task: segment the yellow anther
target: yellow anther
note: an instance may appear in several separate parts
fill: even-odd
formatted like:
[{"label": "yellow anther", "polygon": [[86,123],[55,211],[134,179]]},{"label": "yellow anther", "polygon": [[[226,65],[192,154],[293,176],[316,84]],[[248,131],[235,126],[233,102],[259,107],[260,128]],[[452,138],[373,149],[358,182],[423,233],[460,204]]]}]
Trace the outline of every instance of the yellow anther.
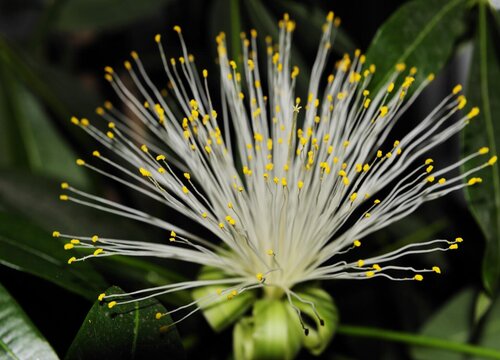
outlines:
[{"label": "yellow anther", "polygon": [[273,256],[275,255],[275,253],[272,249],[268,249],[266,253],[268,254],[266,255]]},{"label": "yellow anther", "polygon": [[441,274],[441,269],[437,266],[433,266],[432,269],[432,271],[438,274]]},{"label": "yellow anther", "polygon": [[109,82],[112,82],[113,78],[112,75],[108,74],[105,74],[104,78]]},{"label": "yellow anther", "polygon": [[110,131],[109,130],[106,134],[108,138],[113,139],[114,137],[114,133],[113,133]]},{"label": "yellow anther", "polygon": [[76,245],[80,244],[80,240],[76,239],[71,239],[70,242],[71,244]]},{"label": "yellow anther", "polygon": [[374,271],[369,271],[365,273],[366,277],[373,277],[375,275]]},{"label": "yellow anther", "polygon": [[410,67],[410,75],[415,75],[417,73],[417,69],[414,65],[411,69]]},{"label": "yellow anther", "polygon": [[81,159],[77,159],[76,162],[76,163],[78,166],[82,166],[85,165],[85,161]]},{"label": "yellow anther", "polygon": [[82,118],[80,122],[80,123],[83,127],[87,127],[90,123],[88,119],[84,118]]},{"label": "yellow anther", "polygon": [[159,173],[163,174],[167,171],[162,167],[159,167],[157,170]]},{"label": "yellow anther", "polygon": [[96,243],[99,239],[98,235],[94,235],[91,237],[91,241],[94,243]]},{"label": "yellow anther", "polygon": [[381,267],[377,264],[373,264],[372,267],[374,270],[379,271],[381,270]]},{"label": "yellow anther", "polygon": [[427,77],[428,82],[429,81],[433,81],[435,79],[435,75],[434,73],[430,73]]},{"label": "yellow anther", "polygon": [[297,185],[299,190],[301,190],[303,188],[304,184],[304,182],[302,181],[298,181]]},{"label": "yellow anther", "polygon": [[446,183],[446,179],[444,178],[440,178],[438,181],[438,183],[442,185]]},{"label": "yellow anther", "polygon": [[219,226],[222,230],[224,228],[224,224],[221,222],[220,221]]},{"label": "yellow anther", "polygon": [[181,27],[177,25],[176,24],[173,28],[174,31],[180,34],[181,32]]},{"label": "yellow anther", "polygon": [[351,143],[348,141],[344,141],[343,146],[345,147],[349,147],[347,146]]},{"label": "yellow anther", "polygon": [[458,244],[454,243],[456,244],[451,244],[449,247],[449,249],[453,250],[458,249]]},{"label": "yellow anther", "polygon": [[161,319],[162,315],[162,313],[158,312],[155,314],[155,319],[157,320]]},{"label": "yellow anther", "polygon": [[74,248],[74,245],[70,243],[66,243],[65,245],[64,243],[64,248],[65,250],[69,250]]},{"label": "yellow anther", "polygon": [[375,199],[374,202],[374,204],[379,204],[381,201],[379,199]]},{"label": "yellow anther", "polygon": [[434,167],[431,165],[430,165],[426,168],[426,172],[429,173],[433,170]]},{"label": "yellow anther", "polygon": [[161,35],[160,34],[156,34],[154,38],[154,39],[156,43],[160,43],[161,39]]},{"label": "yellow anther", "polygon": [[60,186],[61,186],[61,189],[67,189],[69,188],[69,184],[66,182],[62,182]]},{"label": "yellow anther", "polygon": [[349,185],[349,179],[345,176],[344,178],[343,176],[343,181],[344,185],[347,185],[345,186]]},{"label": "yellow anther", "polygon": [[371,214],[367,212],[367,213],[364,214],[364,217],[367,218],[371,217]]},{"label": "yellow anther", "polygon": [[474,178],[470,178],[468,182],[467,180],[467,185],[474,185],[483,181],[481,178],[475,177]]},{"label": "yellow anther", "polygon": [[58,231],[53,231],[52,233],[52,237],[56,238],[60,237],[60,232]]},{"label": "yellow anther", "polygon": [[287,187],[287,182],[286,178],[283,177],[281,180],[281,183],[283,187]]},{"label": "yellow anther", "polygon": [[392,82],[391,82],[388,87],[387,90],[388,93],[390,93],[394,90],[395,84]]},{"label": "yellow anther", "polygon": [[428,165],[434,162],[434,160],[430,158],[429,158],[425,160],[425,165]]},{"label": "yellow anther", "polygon": [[363,267],[365,263],[363,259],[362,261],[361,259],[357,261],[357,266],[359,267]]},{"label": "yellow anther", "polygon": [[434,182],[435,178],[434,176],[429,176],[426,178],[427,182],[431,182],[430,183]]},{"label": "yellow anther", "polygon": [[263,282],[261,281],[265,278],[264,277],[263,273],[260,273],[260,272],[256,274],[256,277],[259,282]]},{"label": "yellow anther", "polygon": [[81,124],[80,123],[79,119],[73,116],[70,120],[72,124],[77,125]]},{"label": "yellow anther", "polygon": [[99,151],[95,150],[92,152],[92,156],[96,157],[100,157],[101,155]]},{"label": "yellow anther", "polygon": [[232,290],[231,293],[231,295],[235,296],[238,295],[238,291],[236,290]]},{"label": "yellow anther", "polygon": [[357,197],[357,193],[356,192],[354,193],[350,196],[350,201],[353,202],[355,201]]},{"label": "yellow anther", "polygon": [[185,179],[190,180],[191,178],[191,177],[190,173],[185,172],[183,175]]},{"label": "yellow anther", "polygon": [[104,113],[104,109],[101,107],[97,107],[95,111],[96,111],[96,114],[101,115],[105,114]]},{"label": "yellow anther", "polygon": [[141,146],[141,150],[146,153],[148,152],[148,147],[144,144],[142,145]]},{"label": "yellow anther", "polygon": [[108,308],[110,309],[114,307],[114,306],[118,304],[117,303],[116,301],[112,301],[108,303]]},{"label": "yellow anther", "polygon": [[150,172],[144,168],[140,167],[142,168],[139,168],[139,172],[140,172],[142,176],[147,177],[151,177],[151,172]]},{"label": "yellow anther", "polygon": [[99,301],[103,301],[106,295],[105,293],[101,293],[100,295],[99,293],[98,299]]},{"label": "yellow anther", "polygon": [[481,147],[478,151],[479,154],[487,154],[489,152],[489,148],[487,147]]},{"label": "yellow anther", "polygon": [[61,201],[65,201],[69,200],[69,197],[66,195],[63,194],[59,196],[59,198]]},{"label": "yellow anther", "polygon": [[457,101],[458,101],[457,107],[459,110],[464,108],[467,103],[467,100],[465,96],[463,95],[461,95],[457,97]]},{"label": "yellow anther", "polygon": [[487,163],[488,163],[488,165],[492,166],[497,162],[498,158],[496,155],[494,156],[493,156],[489,159]]},{"label": "yellow anther", "polygon": [[401,72],[405,70],[406,69],[406,65],[403,63],[397,63],[395,67],[397,71]]},{"label": "yellow anther", "polygon": [[462,91],[462,85],[460,84],[458,84],[453,88],[452,93],[455,95]]},{"label": "yellow anther", "polygon": [[128,61],[124,61],[124,66],[127,70],[131,70],[132,68],[132,66],[130,62]]},{"label": "yellow anther", "polygon": [[219,295],[223,294],[222,293],[222,289],[218,288],[217,290],[216,288],[216,293]]},{"label": "yellow anther", "polygon": [[471,119],[475,117],[480,113],[480,109],[477,107],[473,107],[467,115],[467,119]]},{"label": "yellow anther", "polygon": [[165,160],[167,158],[163,155],[158,155],[157,157],[156,155],[156,160],[159,161]]},{"label": "yellow anther", "polygon": [[413,279],[417,281],[421,281],[423,280],[423,276],[420,274],[416,274]]},{"label": "yellow anther", "polygon": [[204,218],[207,218],[208,214],[205,212],[204,212],[200,215]]},{"label": "yellow anther", "polygon": [[376,156],[378,157],[376,158],[380,158],[384,155],[383,154],[381,150],[378,150]]},{"label": "yellow anther", "polygon": [[109,74],[113,74],[114,72],[113,68],[109,66],[105,66],[104,69],[105,72]]},{"label": "yellow anther", "polygon": [[364,164],[363,166],[363,170],[364,172],[368,172],[370,168],[370,165],[368,164]]},{"label": "yellow anther", "polygon": [[67,263],[70,264],[77,260],[76,257],[72,257],[68,259]]},{"label": "yellow anther", "polygon": [[458,236],[455,240],[455,242],[459,243],[463,242],[463,238],[459,237]]},{"label": "yellow anther", "polygon": [[360,247],[361,245],[361,241],[357,240],[354,240],[353,245],[356,247]]},{"label": "yellow anther", "polygon": [[387,115],[388,111],[389,110],[387,106],[383,106],[379,108],[380,112],[380,117],[383,117]]},{"label": "yellow anther", "polygon": [[99,254],[103,253],[104,250],[101,248],[97,248],[93,253],[94,256],[98,256]]},{"label": "yellow anther", "polygon": [[184,194],[188,194],[189,193],[189,189],[185,186],[182,187],[182,191]]}]

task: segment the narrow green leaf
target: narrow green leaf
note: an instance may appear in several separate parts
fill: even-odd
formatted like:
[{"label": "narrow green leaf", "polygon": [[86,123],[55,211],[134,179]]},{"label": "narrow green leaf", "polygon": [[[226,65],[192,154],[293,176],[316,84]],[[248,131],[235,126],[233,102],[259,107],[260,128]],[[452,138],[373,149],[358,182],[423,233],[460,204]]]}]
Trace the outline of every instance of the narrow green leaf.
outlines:
[{"label": "narrow green leaf", "polygon": [[58,359],[58,357],[49,344],[39,332],[21,308],[2,285],[0,285],[0,359],[7,359],[21,360],[30,359],[41,359],[45,360]]},{"label": "narrow green leaf", "polygon": [[80,168],[73,166],[75,156],[63,138],[59,135],[36,98],[29,93],[24,86],[17,81],[10,72],[6,70],[4,64],[0,61],[0,100],[0,130],[0,142],[2,149],[0,157],[2,166],[14,169],[29,169],[33,172],[57,178],[64,178],[85,187],[89,183],[84,171]]},{"label": "narrow green leaf", "polygon": [[[116,216],[105,214],[97,210],[79,205],[59,201],[58,196],[61,192],[59,184],[43,177],[30,175],[22,172],[0,171],[0,206],[4,207],[10,211],[19,213],[41,228],[45,229],[42,240],[35,243],[42,254],[54,255],[54,247],[57,247],[57,253],[63,256],[59,261],[65,261],[75,254],[62,250],[61,242],[56,241],[49,236],[53,229],[73,234],[111,236],[119,238],[140,240],[151,234],[139,223]],[[182,276],[164,266],[154,263],[151,259],[143,260],[137,258],[119,257],[109,257],[91,262],[81,262],[72,264],[70,268],[74,272],[84,271],[89,264],[98,269],[115,282],[127,281],[129,285],[138,289],[148,287],[163,285],[184,280]],[[174,304],[184,304],[190,301],[189,293],[177,293],[161,299]],[[95,284],[94,289],[99,293],[105,288],[106,284]],[[28,238],[28,242],[19,244],[29,249],[35,241]],[[96,292],[92,292],[91,299],[95,297]],[[36,271],[34,275],[44,275]]]},{"label": "narrow green leaf", "polygon": [[155,14],[173,1],[171,0],[144,0],[140,1],[132,0],[72,0],[66,2],[61,10],[56,26],[57,30],[68,31],[99,30],[106,30],[127,25]]},{"label": "narrow green leaf", "polygon": [[[475,52],[472,64],[468,89],[469,102],[480,107],[481,112],[478,117],[473,119],[464,131],[463,152],[467,155],[476,151],[481,147],[485,146],[489,147],[492,154],[497,155],[500,150],[500,120],[498,116],[500,112],[500,54],[498,47],[500,36],[498,30],[493,23],[488,24],[487,10],[485,2],[481,2],[479,6],[478,32],[475,44]],[[482,171],[480,175],[483,179],[481,186],[467,187],[466,192],[466,198],[474,216],[481,228],[487,241],[483,262],[483,282],[486,290],[492,295],[498,287],[500,276],[500,174],[498,164]],[[477,164],[465,164],[463,171],[466,171]]]},{"label": "narrow green leaf", "polygon": [[68,254],[63,248],[61,240],[52,238],[50,234],[29,222],[15,215],[0,213],[0,264],[41,277],[71,291],[90,299],[95,297],[106,286],[105,282],[95,270],[87,263],[83,263],[78,267],[67,265]]},{"label": "narrow green leaf", "polygon": [[455,42],[465,29],[463,18],[466,12],[467,0],[413,0],[403,5],[380,27],[367,51],[367,63],[373,63],[377,66],[377,70],[372,81],[374,87],[381,86],[395,70],[396,64],[401,63],[417,67],[418,71],[415,77],[418,83],[425,79],[430,73],[437,73],[443,66],[451,55]]},{"label": "narrow green leaf", "polygon": [[[170,316],[163,316],[159,319],[154,318],[157,313],[165,313],[166,309],[155,299],[149,299],[144,301],[118,305],[110,309],[105,302],[96,301],[87,315],[66,356],[66,360],[83,359],[146,359],[168,358],[173,360],[185,358],[184,352],[177,329],[172,324]],[[112,287],[105,291],[107,295],[124,293],[119,287]],[[129,300],[132,298],[128,297],[121,300]]]},{"label": "narrow green leaf", "polygon": [[[421,335],[439,338],[461,343],[465,343],[469,340],[472,316],[472,312],[475,298],[475,292],[471,289],[466,289],[453,298],[440,309],[424,326],[421,332]],[[419,347],[412,349],[412,353],[415,360],[433,359],[452,360],[458,360],[463,358],[460,354],[432,348]]]}]

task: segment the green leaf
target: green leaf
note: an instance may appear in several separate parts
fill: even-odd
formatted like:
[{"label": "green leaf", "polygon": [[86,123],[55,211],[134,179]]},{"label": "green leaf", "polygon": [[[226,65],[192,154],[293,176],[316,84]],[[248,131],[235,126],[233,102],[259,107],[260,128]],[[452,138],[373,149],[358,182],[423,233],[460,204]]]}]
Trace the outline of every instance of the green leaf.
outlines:
[{"label": "green leaf", "polygon": [[[0,205],[10,211],[19,213],[41,228],[45,229],[43,240],[36,243],[40,252],[47,256],[51,256],[57,246],[57,253],[65,252],[62,260],[67,260],[71,254],[62,250],[62,244],[49,237],[50,233],[56,229],[66,233],[89,235],[94,234],[130,239],[141,239],[149,235],[142,224],[134,221],[103,213],[98,210],[75,204],[59,201],[58,196],[61,192],[59,184],[43,177],[30,175],[22,172],[0,171]],[[84,271],[90,264],[104,273],[109,278],[115,282],[124,282],[139,289],[145,287],[157,286],[185,280],[181,275],[165,267],[155,263],[150,259],[144,260],[133,258],[115,256],[91,262],[79,262],[70,266],[71,271]],[[188,303],[191,298],[187,292],[181,292],[160,298],[166,302],[178,305]],[[26,244],[22,238],[22,245],[30,249],[36,239],[32,240],[28,238]],[[93,288],[99,293],[107,286],[101,282]],[[37,271],[33,271],[35,275],[43,275]],[[96,292],[92,292],[91,298],[94,299]]]},{"label": "green leaf", "polygon": [[[115,359],[148,359],[167,358],[172,360],[185,358],[184,352],[177,329],[172,324],[170,316],[163,316],[159,319],[154,318],[157,313],[165,313],[166,309],[155,299],[150,299],[139,302],[133,302],[122,305],[117,305],[110,309],[105,302],[96,302],[89,312],[68,351],[66,360],[81,359],[93,359],[97,358],[110,360]],[[112,287],[105,291],[107,295],[124,293],[119,287]],[[128,297],[121,300],[130,300]]]},{"label": "green leaf", "polygon": [[7,359],[21,360],[28,359],[41,359],[45,360],[58,359],[58,357],[49,344],[39,332],[21,308],[2,285],[0,283],[0,359]]},{"label": "green leaf", "polygon": [[[499,29],[492,23],[488,24],[487,7],[482,1],[479,6],[478,30],[468,89],[469,102],[480,107],[481,111],[478,117],[474,118],[464,130],[463,147],[464,154],[469,154],[476,151],[481,147],[488,146],[492,154],[497,155],[500,150],[500,120],[498,116],[500,112],[500,56],[498,45],[500,41]],[[487,241],[483,262],[483,284],[491,296],[497,290],[500,277],[500,174],[498,165],[483,170],[480,174],[484,181],[480,186],[466,187],[466,198],[474,216],[481,228]],[[466,164],[462,170],[466,171],[477,164]]]},{"label": "green leaf", "polygon": [[[471,289],[466,289],[454,297],[447,303],[426,323],[421,332],[422,335],[434,337],[453,341],[461,343],[465,343],[469,340],[472,315],[471,314],[473,309],[475,298],[475,291]],[[412,349],[412,353],[415,360],[439,359],[444,360],[458,360],[463,358],[461,354],[430,348],[420,347]]]},{"label": "green leaf", "polygon": [[444,65],[452,53],[455,42],[465,29],[463,18],[466,12],[467,0],[413,0],[403,5],[380,27],[367,51],[367,63],[373,63],[378,67],[371,84],[376,88],[387,82],[389,76],[394,73],[396,64],[401,63],[417,67],[416,83],[420,83],[431,73],[437,73]]},{"label": "green leaf", "polygon": [[90,299],[94,298],[106,286],[105,282],[95,270],[87,263],[81,263],[82,266],[67,265],[68,253],[63,249],[62,242],[57,239],[52,238],[50,234],[22,218],[10,214],[0,213],[0,264],[41,277],[66,289]]},{"label": "green leaf", "polygon": [[56,26],[57,30],[68,31],[99,30],[106,30],[124,26],[156,14],[173,0],[144,0],[140,1],[132,0],[72,0],[66,2],[64,7],[62,7]]},{"label": "green leaf", "polygon": [[38,101],[13,76],[0,61],[0,73],[2,74],[0,82],[0,130],[0,143],[1,148],[0,163],[3,167],[29,169],[34,172],[57,178],[63,177],[72,182],[84,186],[88,183],[85,172],[80,168],[73,166],[75,157],[68,145],[56,130]]},{"label": "green leaf", "polygon": [[[208,305],[202,309],[203,314],[207,321],[214,330],[219,332],[225,329],[239,319],[242,315],[246,313],[255,301],[256,298],[255,291],[245,291],[234,296],[230,294],[221,294],[219,299]],[[193,289],[192,294],[194,299],[199,299],[210,294],[214,295],[228,287],[224,285],[215,285]],[[206,280],[223,279],[227,277],[223,272],[218,269],[205,266],[198,277],[199,280]]]}]

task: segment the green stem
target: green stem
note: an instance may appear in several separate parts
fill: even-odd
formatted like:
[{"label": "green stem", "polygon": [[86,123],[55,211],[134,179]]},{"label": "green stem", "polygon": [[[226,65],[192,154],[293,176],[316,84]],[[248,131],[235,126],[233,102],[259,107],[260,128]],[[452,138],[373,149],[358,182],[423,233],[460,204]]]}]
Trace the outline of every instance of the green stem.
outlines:
[{"label": "green stem", "polygon": [[395,342],[404,343],[409,345],[439,349],[454,352],[471,355],[481,356],[485,358],[496,359],[500,359],[500,351],[494,349],[482,347],[474,345],[466,344],[438,338],[410,333],[388,330],[378,328],[346,325],[342,325],[338,327],[337,333],[343,335],[362,337],[385,340]]}]

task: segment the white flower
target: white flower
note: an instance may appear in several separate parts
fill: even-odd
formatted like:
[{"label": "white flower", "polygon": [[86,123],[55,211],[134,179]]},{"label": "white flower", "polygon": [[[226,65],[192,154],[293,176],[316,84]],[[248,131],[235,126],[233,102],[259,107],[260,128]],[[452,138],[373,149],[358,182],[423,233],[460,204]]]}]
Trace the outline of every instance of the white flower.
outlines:
[{"label": "white flower", "polygon": [[[456,249],[461,239],[432,241],[409,245],[384,255],[351,261],[364,238],[413,212],[423,203],[482,180],[470,174],[497,161],[496,155],[464,174],[449,177],[459,166],[489,152],[483,148],[452,165],[435,170],[432,159],[424,159],[423,155],[461,130],[480,111],[473,107],[466,116],[460,113],[467,103],[459,85],[407,135],[398,140],[390,139],[392,127],[432,79],[432,74],[419,85],[414,84],[416,69],[399,64],[382,89],[374,93],[367,90],[376,67],[365,65],[365,57],[357,50],[352,59],[346,55],[332,69],[328,69],[327,58],[338,21],[329,13],[311,75],[307,99],[295,98],[295,87],[299,71],[290,55],[292,33],[296,24],[286,16],[281,22],[277,44],[267,37],[267,62],[258,62],[256,30],[242,40],[243,60],[241,65],[227,57],[224,33],[217,37],[221,79],[222,105],[214,105],[208,91],[208,72],[204,70],[199,74],[192,56],[187,53],[180,27],[173,27],[179,36],[183,51],[180,58],[167,60],[159,34],[155,37],[170,87],[167,99],[153,84],[137,54],[132,52],[132,62],[124,62],[133,86],[123,82],[112,68],[107,67],[105,76],[123,103],[123,110],[107,104],[96,112],[109,123],[104,133],[85,119],[71,118],[73,122],[102,144],[104,148],[124,159],[119,164],[97,151],[93,153],[96,166],[79,159],[77,163],[113,179],[161,203],[203,227],[218,239],[217,243],[202,238],[166,219],[78,190],[66,183],[61,186],[69,192],[61,198],[157,226],[169,232],[165,243],[69,235],[55,231],[54,235],[70,239],[66,249],[79,248],[82,255],[71,257],[68,263],[115,255],[167,258],[220,269],[226,276],[221,279],[188,281],[122,294],[100,296],[110,307],[132,301],[122,299],[129,294],[140,300],[167,293],[211,285],[221,286],[221,290],[172,311],[186,310],[187,314],[178,321],[223,296],[231,298],[248,289],[262,288],[268,296],[298,297],[292,290],[296,285],[317,280],[387,278],[393,280],[422,280],[424,273],[441,273],[439,267],[424,269],[393,265],[393,261],[410,254]],[[142,128],[135,127],[129,117],[137,118],[142,124]],[[417,88],[407,96],[410,87]],[[258,69],[264,64],[268,71]]]}]

